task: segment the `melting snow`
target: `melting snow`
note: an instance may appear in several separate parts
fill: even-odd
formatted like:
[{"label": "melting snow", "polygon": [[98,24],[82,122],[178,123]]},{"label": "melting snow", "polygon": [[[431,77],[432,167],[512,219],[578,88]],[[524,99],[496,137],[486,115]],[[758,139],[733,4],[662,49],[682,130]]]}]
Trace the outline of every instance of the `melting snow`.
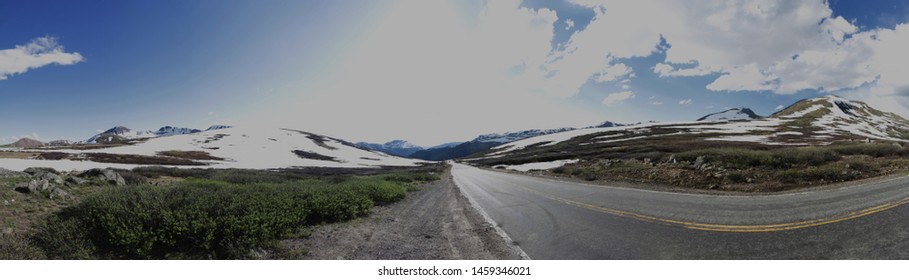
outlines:
[{"label": "melting snow", "polygon": [[532,170],[545,170],[560,167],[566,164],[571,164],[579,161],[576,159],[569,160],[559,160],[547,162],[541,162],[529,163],[517,165],[499,165],[495,167],[503,167],[507,169],[525,172]]}]

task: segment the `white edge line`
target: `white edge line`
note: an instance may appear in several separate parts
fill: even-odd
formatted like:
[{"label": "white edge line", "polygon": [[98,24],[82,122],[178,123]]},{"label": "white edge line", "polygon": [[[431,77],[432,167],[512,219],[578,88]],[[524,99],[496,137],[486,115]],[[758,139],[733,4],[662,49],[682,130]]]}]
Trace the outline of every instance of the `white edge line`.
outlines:
[{"label": "white edge line", "polygon": [[461,187],[458,183],[453,174],[451,175],[453,180],[452,180],[473,208],[478,211],[485,220],[489,224],[493,227],[498,235],[503,238],[506,243],[506,246],[512,250],[517,253],[522,260],[531,260],[531,258],[521,249],[519,245],[516,245],[513,239],[502,229],[498,225],[467,193],[463,191]]}]

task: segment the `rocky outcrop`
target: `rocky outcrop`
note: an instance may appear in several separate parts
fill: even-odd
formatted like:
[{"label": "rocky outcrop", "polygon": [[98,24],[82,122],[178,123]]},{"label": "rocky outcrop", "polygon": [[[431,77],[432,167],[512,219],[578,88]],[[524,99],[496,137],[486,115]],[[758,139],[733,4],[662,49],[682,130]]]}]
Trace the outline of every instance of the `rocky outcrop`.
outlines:
[{"label": "rocky outcrop", "polygon": [[85,178],[91,178],[114,185],[119,186],[127,185],[125,179],[115,171],[111,169],[92,169],[82,173],[78,175],[78,177]]},{"label": "rocky outcrop", "polygon": [[69,193],[64,190],[60,187],[44,179],[35,179],[28,182],[21,183],[14,186],[14,190],[21,193],[28,194],[40,194],[45,196],[51,199],[65,199],[70,197]]}]

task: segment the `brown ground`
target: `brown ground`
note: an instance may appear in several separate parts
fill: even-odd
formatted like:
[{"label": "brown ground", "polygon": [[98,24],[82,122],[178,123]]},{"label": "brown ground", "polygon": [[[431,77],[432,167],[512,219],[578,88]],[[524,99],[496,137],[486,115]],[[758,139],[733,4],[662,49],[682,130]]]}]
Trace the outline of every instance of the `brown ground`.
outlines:
[{"label": "brown ground", "polygon": [[289,250],[307,252],[302,258],[309,259],[502,259],[519,259],[520,257],[482,216],[460,192],[448,173],[441,180],[422,186],[420,191],[409,193],[406,199],[388,206],[376,207],[369,217],[346,223],[318,226],[308,238],[288,240],[282,242]]}]

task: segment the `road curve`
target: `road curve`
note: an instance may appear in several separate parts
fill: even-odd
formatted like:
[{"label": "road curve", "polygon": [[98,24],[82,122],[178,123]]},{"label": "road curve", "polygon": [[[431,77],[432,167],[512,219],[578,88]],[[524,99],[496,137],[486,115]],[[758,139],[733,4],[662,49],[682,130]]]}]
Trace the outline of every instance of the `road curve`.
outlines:
[{"label": "road curve", "polygon": [[455,163],[451,171],[455,181],[469,199],[510,236],[533,259],[825,259],[830,258],[909,259],[909,204],[909,176],[854,186],[805,192],[755,196],[723,196],[675,193],[583,184],[483,170]]}]

